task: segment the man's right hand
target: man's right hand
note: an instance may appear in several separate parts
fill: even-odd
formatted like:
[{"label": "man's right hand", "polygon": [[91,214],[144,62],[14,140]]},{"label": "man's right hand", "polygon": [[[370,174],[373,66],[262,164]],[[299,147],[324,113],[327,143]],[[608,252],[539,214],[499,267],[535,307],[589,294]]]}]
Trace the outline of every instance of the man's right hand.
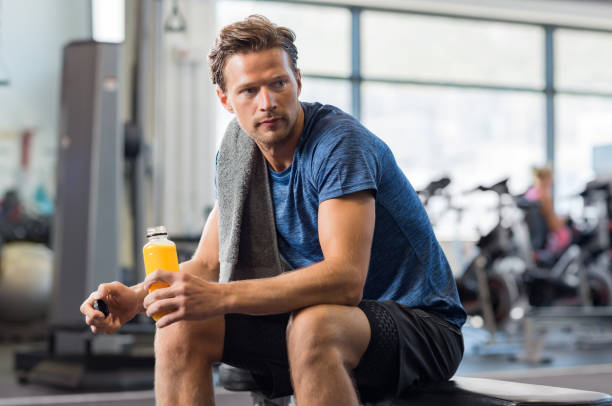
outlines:
[{"label": "man's right hand", "polygon": [[[116,332],[121,326],[136,316],[142,304],[139,304],[139,296],[134,290],[119,282],[113,282],[99,285],[98,289],[89,296],[81,305],[80,310],[85,316],[85,323],[90,326],[92,332],[96,334],[101,333],[111,334]],[[106,318],[103,313],[93,308],[93,304],[95,300],[105,300],[110,314]]]}]

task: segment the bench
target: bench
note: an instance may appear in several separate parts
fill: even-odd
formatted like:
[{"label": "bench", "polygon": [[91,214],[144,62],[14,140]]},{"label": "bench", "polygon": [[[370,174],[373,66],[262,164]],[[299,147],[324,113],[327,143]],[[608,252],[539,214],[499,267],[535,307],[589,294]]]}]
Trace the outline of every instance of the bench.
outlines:
[{"label": "bench", "polygon": [[[612,396],[603,393],[588,391],[487,379],[480,378],[454,377],[451,381],[439,383],[415,390],[408,398],[390,400],[379,403],[378,406],[421,406],[511,406],[612,406]],[[265,399],[258,391],[258,387],[250,372],[227,365],[222,363],[219,368],[219,382],[221,386],[230,391],[250,391],[253,395],[254,405],[284,405],[288,404],[286,399],[272,400]]]}]

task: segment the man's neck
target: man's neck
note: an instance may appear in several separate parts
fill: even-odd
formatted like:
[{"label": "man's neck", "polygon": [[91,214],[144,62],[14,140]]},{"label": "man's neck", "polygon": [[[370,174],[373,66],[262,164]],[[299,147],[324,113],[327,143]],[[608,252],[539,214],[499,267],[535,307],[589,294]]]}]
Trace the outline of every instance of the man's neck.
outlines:
[{"label": "man's neck", "polygon": [[300,104],[298,115],[294,129],[292,130],[291,135],[286,141],[275,145],[262,145],[258,143],[258,145],[270,167],[276,172],[280,172],[288,168],[292,163],[295,150],[296,149],[304,127],[304,112]]}]

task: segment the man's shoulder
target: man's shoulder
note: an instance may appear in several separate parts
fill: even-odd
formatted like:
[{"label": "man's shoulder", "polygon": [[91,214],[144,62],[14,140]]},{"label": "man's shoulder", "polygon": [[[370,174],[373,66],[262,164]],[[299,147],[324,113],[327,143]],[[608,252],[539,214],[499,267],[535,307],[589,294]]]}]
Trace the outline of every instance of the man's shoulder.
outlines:
[{"label": "man's shoulder", "polygon": [[335,106],[327,104],[302,102],[305,113],[305,128],[319,132],[327,130],[332,130],[340,128],[344,126],[351,126],[362,127],[361,123],[352,116],[341,109]]},{"label": "man's shoulder", "polygon": [[306,144],[313,146],[336,144],[348,137],[354,140],[360,139],[364,142],[368,139],[374,138],[374,135],[363,126],[361,122],[349,114],[339,108],[332,105],[323,105],[319,103],[302,103],[305,111],[305,124],[304,131]]}]

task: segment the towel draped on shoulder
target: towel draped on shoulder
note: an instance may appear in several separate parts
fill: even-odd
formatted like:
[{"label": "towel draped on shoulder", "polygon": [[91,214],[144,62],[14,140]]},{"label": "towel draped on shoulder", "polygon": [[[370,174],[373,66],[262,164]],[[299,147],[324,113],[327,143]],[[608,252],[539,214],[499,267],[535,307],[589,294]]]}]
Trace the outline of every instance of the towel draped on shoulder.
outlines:
[{"label": "towel draped on shoulder", "polygon": [[236,119],[232,119],[226,130],[219,151],[217,162],[217,184],[219,216],[219,251],[220,269],[219,282],[269,277],[276,276],[289,266],[281,259],[278,248],[273,206],[268,178],[267,164],[263,155],[252,138],[242,130]]}]

